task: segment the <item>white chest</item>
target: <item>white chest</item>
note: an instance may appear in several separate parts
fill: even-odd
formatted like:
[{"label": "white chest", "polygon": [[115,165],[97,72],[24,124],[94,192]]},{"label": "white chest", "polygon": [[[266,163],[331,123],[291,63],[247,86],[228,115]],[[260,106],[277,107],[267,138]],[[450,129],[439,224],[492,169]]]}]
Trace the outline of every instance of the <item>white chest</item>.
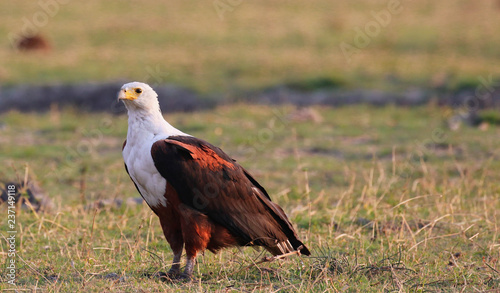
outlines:
[{"label": "white chest", "polygon": [[151,148],[154,142],[162,138],[151,137],[148,139],[139,139],[141,140],[132,139],[131,141],[127,140],[127,144],[123,150],[123,157],[128,169],[130,176],[137,186],[141,194],[150,207],[166,206],[165,190],[167,182],[160,174],[154,164],[151,153]]}]

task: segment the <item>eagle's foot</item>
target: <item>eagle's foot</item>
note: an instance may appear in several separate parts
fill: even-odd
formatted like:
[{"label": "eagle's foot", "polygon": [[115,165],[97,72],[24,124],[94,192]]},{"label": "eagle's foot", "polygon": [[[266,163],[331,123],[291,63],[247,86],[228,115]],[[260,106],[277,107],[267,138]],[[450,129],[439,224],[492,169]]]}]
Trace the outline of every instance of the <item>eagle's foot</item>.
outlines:
[{"label": "eagle's foot", "polygon": [[179,275],[178,279],[184,281],[191,281],[192,279],[193,269],[194,271],[195,257],[193,256],[188,256],[187,259],[186,265],[183,272]]},{"label": "eagle's foot", "polygon": [[184,272],[180,274],[176,277],[176,280],[183,282],[188,282],[192,280],[192,275],[188,274]]},{"label": "eagle's foot", "polygon": [[192,274],[186,273],[185,271],[181,273],[179,269],[170,269],[167,273],[163,272],[158,272],[150,276],[150,277],[158,279],[161,281],[170,283],[173,282],[188,282],[192,280]]},{"label": "eagle's foot", "polygon": [[176,279],[180,274],[180,269],[178,268],[171,268],[166,274],[166,276],[172,279]]},{"label": "eagle's foot", "polygon": [[180,273],[177,271],[171,271],[167,272],[168,273],[163,272],[159,272],[153,275],[152,277],[156,278],[163,282],[171,283],[176,282],[187,282],[191,280],[191,276],[184,273]]}]

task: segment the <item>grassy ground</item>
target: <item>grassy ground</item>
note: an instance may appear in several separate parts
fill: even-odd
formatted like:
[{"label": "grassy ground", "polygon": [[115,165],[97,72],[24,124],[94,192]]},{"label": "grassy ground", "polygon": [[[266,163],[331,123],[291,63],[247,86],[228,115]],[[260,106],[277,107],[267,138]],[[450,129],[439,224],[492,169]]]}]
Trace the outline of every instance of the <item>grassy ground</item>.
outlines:
[{"label": "grassy ground", "polygon": [[[137,193],[124,171],[120,151],[126,132],[126,117],[101,114],[81,114],[71,109],[28,115],[11,112],[0,117],[0,159],[2,163],[1,178],[23,177],[26,166],[54,200],[54,210],[44,214],[17,209],[18,251],[17,289],[52,291],[95,292],[111,291],[142,292],[173,290],[222,291],[380,292],[384,291],[469,292],[495,290],[500,286],[499,194],[500,190],[499,128],[463,128],[452,133],[443,122],[453,111],[431,106],[413,109],[356,106],[337,109],[316,107],[317,121],[300,121],[295,108],[285,107],[273,108],[243,105],[219,107],[213,112],[168,115],[167,120],[183,130],[220,146],[253,173],[288,214],[298,229],[300,236],[313,251],[313,257],[294,257],[284,260],[254,265],[265,254],[250,248],[225,250],[215,256],[208,252],[200,258],[195,270],[195,280],[190,283],[166,283],[147,277],[158,271],[166,271],[173,255],[162,234],[157,219],[146,206],[128,206],[85,209],[87,205],[100,199],[137,197]],[[0,241],[1,263],[5,267],[7,247],[5,241]],[[2,272],[0,288],[10,289]]]},{"label": "grassy ground", "polygon": [[[48,10],[38,4],[52,1],[3,1],[0,5],[0,35],[4,36],[0,41],[0,80],[3,84],[96,81],[115,79],[135,79],[156,83],[173,83],[190,87],[203,92],[222,92],[236,88],[258,88],[285,82],[327,80],[350,87],[388,88],[412,85],[438,86],[467,81],[477,81],[477,77],[493,74],[500,65],[500,37],[496,29],[500,24],[498,1],[448,0],[438,1],[331,1],[325,0],[305,1],[235,1],[219,0],[202,3],[195,1],[159,2],[154,0],[110,2],[92,1],[67,1]],[[23,54],[12,49],[11,42],[20,32],[38,30],[50,40],[53,50],[46,53]],[[353,46],[349,52],[358,52],[347,59],[341,48],[343,43]],[[388,9],[393,2],[400,2],[393,11]],[[358,29],[368,36],[360,39]]]}]

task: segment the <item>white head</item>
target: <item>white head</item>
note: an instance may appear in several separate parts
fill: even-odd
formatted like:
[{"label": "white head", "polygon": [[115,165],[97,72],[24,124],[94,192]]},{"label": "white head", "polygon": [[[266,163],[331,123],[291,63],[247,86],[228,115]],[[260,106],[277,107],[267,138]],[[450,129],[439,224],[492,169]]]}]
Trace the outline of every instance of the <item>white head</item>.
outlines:
[{"label": "white head", "polygon": [[131,83],[124,84],[118,94],[118,100],[122,100],[129,111],[139,110],[150,112],[160,111],[157,93],[147,84],[139,82],[129,82]]},{"label": "white head", "polygon": [[136,140],[140,140],[144,139],[144,136],[152,135],[155,137],[161,137],[165,138],[171,135],[187,135],[169,124],[163,117],[159,106],[158,95],[149,85],[139,82],[132,82],[123,85],[118,95],[118,100],[122,100],[128,110],[129,122],[129,128],[127,137],[127,141],[131,143]]}]

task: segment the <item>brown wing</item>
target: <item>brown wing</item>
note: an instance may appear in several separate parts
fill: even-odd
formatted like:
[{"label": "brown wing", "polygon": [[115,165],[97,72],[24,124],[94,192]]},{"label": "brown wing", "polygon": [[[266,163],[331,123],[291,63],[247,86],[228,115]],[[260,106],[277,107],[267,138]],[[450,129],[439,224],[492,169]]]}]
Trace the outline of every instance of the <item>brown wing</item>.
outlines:
[{"label": "brown wing", "polygon": [[[202,140],[193,137],[183,136],[176,136],[156,142],[153,146],[151,152],[156,167],[162,176],[171,184],[178,194],[182,203],[206,215],[213,221],[228,229],[232,235],[238,239],[240,245],[257,245],[267,247],[272,252],[277,254],[292,250],[287,247],[281,249],[282,245],[288,241],[294,249],[301,247],[301,254],[310,255],[309,251],[298,238],[284,211],[272,201],[264,188],[245,170],[221,150]],[[277,247],[281,247],[279,250],[273,249]]]}]

